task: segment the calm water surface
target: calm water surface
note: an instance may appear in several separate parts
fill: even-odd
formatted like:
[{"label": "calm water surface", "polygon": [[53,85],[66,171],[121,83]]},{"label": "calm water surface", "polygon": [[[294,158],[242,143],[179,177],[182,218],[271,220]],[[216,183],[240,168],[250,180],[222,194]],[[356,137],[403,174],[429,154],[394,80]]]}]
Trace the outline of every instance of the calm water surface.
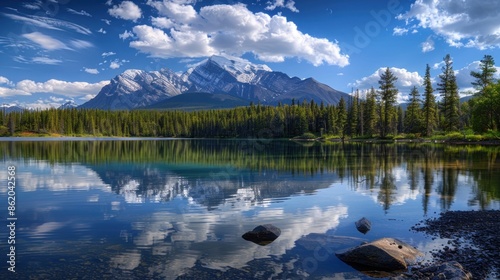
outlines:
[{"label": "calm water surface", "polygon": [[[430,144],[384,144],[296,143],[288,141],[212,140],[154,140],[6,141],[0,141],[1,159],[0,180],[3,186],[0,190],[0,220],[5,224],[0,232],[1,279],[123,279],[323,279],[371,279],[336,259],[335,251],[383,237],[395,237],[407,242],[427,253],[425,258],[430,259],[429,250],[442,246],[447,240],[432,239],[408,229],[424,218],[437,216],[441,211],[471,209],[500,209],[500,147],[434,145]],[[16,274],[7,271],[7,169],[10,164],[16,167]],[[270,245],[260,246],[242,239],[241,235],[258,225],[271,223],[281,228],[282,235]],[[372,230],[364,235],[355,230],[354,221],[366,216],[372,223]]]}]

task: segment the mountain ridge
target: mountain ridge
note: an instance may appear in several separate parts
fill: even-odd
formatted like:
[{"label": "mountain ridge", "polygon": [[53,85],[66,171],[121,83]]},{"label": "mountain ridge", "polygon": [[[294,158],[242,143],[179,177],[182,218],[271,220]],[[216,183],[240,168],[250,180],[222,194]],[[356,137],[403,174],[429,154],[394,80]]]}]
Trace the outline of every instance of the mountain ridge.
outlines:
[{"label": "mountain ridge", "polygon": [[94,98],[83,104],[78,108],[86,108],[118,110],[141,108],[145,108],[181,94],[197,92],[215,94],[228,94],[252,102],[258,102],[269,105],[275,105],[279,103],[290,103],[294,98],[297,102],[305,99],[309,101],[313,100],[318,103],[337,104],[342,97],[349,98],[348,94],[334,89],[312,78],[304,79],[289,76],[285,73],[271,70],[268,66],[255,64],[241,58],[222,56],[212,56],[196,64],[182,74],[178,74],[167,68],[156,71],[147,72],[143,70],[133,69],[127,70],[113,78],[108,85],[104,86]]}]

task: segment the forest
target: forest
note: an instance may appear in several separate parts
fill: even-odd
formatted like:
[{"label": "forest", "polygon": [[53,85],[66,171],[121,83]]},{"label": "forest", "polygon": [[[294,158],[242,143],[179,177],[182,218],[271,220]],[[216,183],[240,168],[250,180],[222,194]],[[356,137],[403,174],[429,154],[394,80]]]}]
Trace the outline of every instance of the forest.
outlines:
[{"label": "forest", "polygon": [[[71,109],[27,110],[20,112],[0,113],[0,136],[55,136],[59,135],[72,136],[168,137],[207,138],[291,138],[295,137],[314,138],[371,138],[392,139],[396,137],[409,138],[443,138],[475,140],[496,139],[500,137],[498,130],[500,123],[500,81],[495,79],[496,68],[492,56],[486,54],[480,62],[479,72],[471,71],[475,92],[469,100],[461,102],[451,56],[446,54],[442,71],[437,80],[437,89],[433,88],[429,65],[426,66],[422,94],[416,86],[411,90],[409,102],[405,110],[396,104],[396,98],[399,92],[395,85],[397,78],[388,67],[380,77],[378,89],[373,88],[364,92],[356,90],[348,100],[343,99],[336,105],[327,105],[305,100],[271,106],[250,103],[250,106],[227,109],[187,112],[183,111],[139,110],[125,111],[109,111],[93,109]],[[437,102],[435,91],[440,98]]]}]

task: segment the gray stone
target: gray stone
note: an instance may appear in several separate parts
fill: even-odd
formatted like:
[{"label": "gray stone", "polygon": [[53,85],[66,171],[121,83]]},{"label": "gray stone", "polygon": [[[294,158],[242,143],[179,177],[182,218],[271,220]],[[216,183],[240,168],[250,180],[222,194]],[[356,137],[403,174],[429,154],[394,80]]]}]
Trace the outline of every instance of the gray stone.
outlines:
[{"label": "gray stone", "polygon": [[364,234],[366,234],[371,228],[371,222],[367,219],[364,217],[359,220],[355,222],[356,227],[358,231]]},{"label": "gray stone", "polygon": [[337,257],[346,263],[356,268],[367,268],[386,271],[406,270],[408,266],[410,264],[416,263],[416,258],[423,255],[419,250],[399,240],[391,238],[383,238],[375,241],[352,248],[345,251],[336,253]]},{"label": "gray stone", "polygon": [[256,227],[251,231],[247,232],[246,233],[242,235],[242,238],[248,241],[250,241],[262,246],[263,246],[267,245],[271,243],[277,238],[278,238],[281,233],[281,230],[277,227],[271,224],[263,224],[265,225],[260,225]]}]

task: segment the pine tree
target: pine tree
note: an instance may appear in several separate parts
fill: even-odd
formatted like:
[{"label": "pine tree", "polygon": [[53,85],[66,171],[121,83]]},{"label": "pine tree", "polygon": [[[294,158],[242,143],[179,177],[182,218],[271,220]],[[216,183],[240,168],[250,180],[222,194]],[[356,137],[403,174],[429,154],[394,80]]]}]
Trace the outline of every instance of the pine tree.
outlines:
[{"label": "pine tree", "polygon": [[426,70],[424,80],[424,85],[425,89],[424,96],[423,112],[424,132],[426,136],[430,136],[435,128],[437,120],[435,116],[436,116],[436,109],[435,111],[436,106],[435,97],[433,93],[434,91],[431,80],[430,71],[430,67],[427,63]]},{"label": "pine tree", "polygon": [[342,97],[341,100],[339,102],[337,110],[338,114],[338,132],[340,133],[342,140],[345,136],[345,134],[347,119],[347,113],[345,100]]},{"label": "pine tree", "polygon": [[419,133],[421,130],[421,110],[420,108],[421,104],[420,95],[416,86],[412,90],[410,94],[410,103],[407,108],[406,112],[404,125],[405,127],[405,131],[409,133]]},{"label": "pine tree", "polygon": [[472,84],[478,91],[478,95],[483,94],[486,87],[491,84],[495,83],[495,79],[494,76],[497,70],[495,64],[493,57],[490,55],[485,55],[483,59],[480,62],[480,72],[475,71],[471,71],[470,75],[476,79]]},{"label": "pine tree", "polygon": [[460,126],[459,113],[459,102],[458,87],[456,82],[456,78],[452,66],[453,62],[449,54],[443,59],[445,64],[442,68],[443,73],[439,75],[440,81],[438,84],[439,88],[437,89],[440,91],[442,98],[442,105],[441,110],[443,113],[444,120],[443,127],[445,131],[453,131],[457,130]]},{"label": "pine tree", "polygon": [[366,99],[364,113],[365,111],[365,127],[366,135],[372,137],[375,133],[376,126],[377,120],[377,112],[376,93],[375,89],[372,87],[368,93]]},{"label": "pine tree", "polygon": [[391,71],[388,67],[387,67],[384,73],[380,75],[379,86],[380,90],[379,92],[381,105],[383,111],[381,123],[381,136],[382,138],[386,137],[391,130],[391,121],[394,117],[394,104],[395,104],[398,91],[394,84],[398,79]]}]

